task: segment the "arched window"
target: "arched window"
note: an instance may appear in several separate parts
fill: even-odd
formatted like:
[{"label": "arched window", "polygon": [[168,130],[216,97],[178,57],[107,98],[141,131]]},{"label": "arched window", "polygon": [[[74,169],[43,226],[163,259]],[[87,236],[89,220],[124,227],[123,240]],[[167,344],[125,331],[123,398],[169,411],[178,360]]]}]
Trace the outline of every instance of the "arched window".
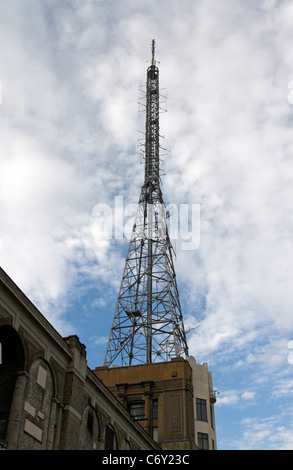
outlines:
[{"label": "arched window", "polygon": [[5,325],[0,327],[0,352],[1,354],[0,369],[0,440],[6,442],[6,434],[8,421],[17,373],[24,370],[25,358],[23,345],[19,335],[11,326]]},{"label": "arched window", "polygon": [[19,440],[18,447],[20,449],[35,449],[37,450],[46,449],[47,443],[49,423],[51,414],[52,400],[55,393],[55,389],[53,375],[49,365],[43,358],[38,358],[33,361],[30,368],[28,386],[25,397],[24,408],[24,433],[21,433]]},{"label": "arched window", "polygon": [[99,424],[97,415],[96,410],[91,406],[89,405],[85,407],[82,417],[79,439],[79,450],[87,450],[98,449],[98,443],[100,432]]},{"label": "arched window", "polygon": [[115,450],[117,449],[117,445],[115,431],[112,425],[111,424],[107,424],[105,430],[105,438],[104,449],[107,450]]}]

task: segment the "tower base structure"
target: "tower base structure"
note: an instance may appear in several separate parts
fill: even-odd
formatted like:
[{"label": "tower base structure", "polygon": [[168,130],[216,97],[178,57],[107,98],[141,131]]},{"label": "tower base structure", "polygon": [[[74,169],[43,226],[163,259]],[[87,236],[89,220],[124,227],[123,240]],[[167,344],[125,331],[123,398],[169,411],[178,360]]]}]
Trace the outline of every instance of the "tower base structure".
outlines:
[{"label": "tower base structure", "polygon": [[214,408],[215,396],[212,386],[212,378],[206,363],[202,364],[197,364],[194,358],[190,357],[186,359],[179,357],[167,362],[160,362],[148,364],[119,367],[96,367],[93,372],[114,395],[129,412],[133,419],[139,423],[144,429],[159,445],[162,450],[179,450],[216,449],[216,438]]}]

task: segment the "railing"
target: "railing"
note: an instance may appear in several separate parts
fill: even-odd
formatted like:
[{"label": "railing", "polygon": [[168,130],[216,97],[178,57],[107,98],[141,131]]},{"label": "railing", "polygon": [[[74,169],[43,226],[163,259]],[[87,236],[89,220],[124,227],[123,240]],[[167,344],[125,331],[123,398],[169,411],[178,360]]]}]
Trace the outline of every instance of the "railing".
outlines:
[{"label": "railing", "polygon": [[220,393],[219,392],[218,390],[210,389],[209,390],[209,395],[211,403],[215,403],[216,401],[216,395]]}]

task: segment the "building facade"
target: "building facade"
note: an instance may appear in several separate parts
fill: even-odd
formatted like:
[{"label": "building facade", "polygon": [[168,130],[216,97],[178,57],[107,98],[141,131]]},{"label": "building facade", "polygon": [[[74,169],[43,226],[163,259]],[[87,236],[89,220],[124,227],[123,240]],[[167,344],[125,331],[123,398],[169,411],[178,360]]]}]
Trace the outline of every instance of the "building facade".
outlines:
[{"label": "building facade", "polygon": [[90,369],[87,364],[85,347],[75,335],[63,339],[58,333],[2,269],[0,268],[0,414],[0,446],[9,450],[58,450],[84,450],[88,449],[107,450],[154,450],[160,448],[150,436],[130,415],[127,410]]},{"label": "building facade", "polygon": [[212,373],[208,369],[208,363],[198,364],[193,356],[189,356],[188,361],[192,370],[192,378],[194,397],[193,395],[194,414],[195,442],[199,449],[208,450],[216,450],[217,448],[215,416],[215,411],[214,406],[216,402],[216,395],[217,391],[213,389]]},{"label": "building facade", "polygon": [[0,447],[9,449],[64,450],[94,449],[101,450],[176,450],[217,449],[214,404],[216,400],[211,376],[206,363],[198,365],[193,357],[173,359],[167,362],[119,367],[97,367],[93,371],[87,366],[86,349],[75,334],[64,338],[59,334],[4,271],[0,267]]},{"label": "building facade", "polygon": [[168,362],[164,362],[126,367],[96,368],[94,372],[120,401],[133,417],[159,444],[163,450],[196,450],[194,435],[194,423],[193,419],[194,413],[192,377],[192,370],[188,362],[180,357]]},{"label": "building facade", "polygon": [[193,356],[187,359],[175,358],[168,362],[118,367],[97,367],[94,372],[117,398],[129,412],[153,438],[163,450],[193,450],[197,449],[210,450],[217,450],[214,405],[216,401],[212,383],[212,375],[208,370],[207,363],[197,364]]}]

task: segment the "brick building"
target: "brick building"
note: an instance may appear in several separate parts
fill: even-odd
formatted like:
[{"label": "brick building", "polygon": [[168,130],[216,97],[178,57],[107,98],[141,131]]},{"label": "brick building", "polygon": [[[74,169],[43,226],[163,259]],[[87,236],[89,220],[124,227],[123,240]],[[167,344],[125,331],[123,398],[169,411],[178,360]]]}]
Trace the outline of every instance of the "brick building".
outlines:
[{"label": "brick building", "polygon": [[84,450],[88,449],[107,450],[175,450],[216,449],[214,414],[215,398],[210,374],[206,364],[196,364],[194,358],[177,358],[167,362],[125,367],[97,367],[93,371],[87,366],[86,349],[75,334],[64,339],[59,334],[5,272],[0,267],[0,446],[9,450],[17,449],[56,450]]},{"label": "brick building", "polygon": [[160,362],[151,364],[135,365],[127,367],[97,367],[94,372],[117,398],[129,412],[153,438],[163,450],[173,450],[216,449],[216,437],[214,407],[216,401],[212,383],[212,376],[208,369],[207,364],[197,364],[194,358],[190,357],[186,360],[179,357],[167,362]]},{"label": "brick building", "polygon": [[13,449],[34,449],[38,450],[53,449],[107,449],[154,450],[160,448],[142,427],[131,417],[129,413],[92,371],[87,366],[85,346],[80,342],[77,336],[62,338],[52,326],[0,267],[0,351],[1,355],[0,368],[0,441],[2,448]]},{"label": "brick building", "polygon": [[179,358],[168,362],[132,366],[128,367],[96,368],[94,372],[129,411],[130,413],[154,439],[159,443],[162,449],[167,450],[173,449],[190,450],[196,449],[194,434],[193,407],[192,371],[187,360]]}]

